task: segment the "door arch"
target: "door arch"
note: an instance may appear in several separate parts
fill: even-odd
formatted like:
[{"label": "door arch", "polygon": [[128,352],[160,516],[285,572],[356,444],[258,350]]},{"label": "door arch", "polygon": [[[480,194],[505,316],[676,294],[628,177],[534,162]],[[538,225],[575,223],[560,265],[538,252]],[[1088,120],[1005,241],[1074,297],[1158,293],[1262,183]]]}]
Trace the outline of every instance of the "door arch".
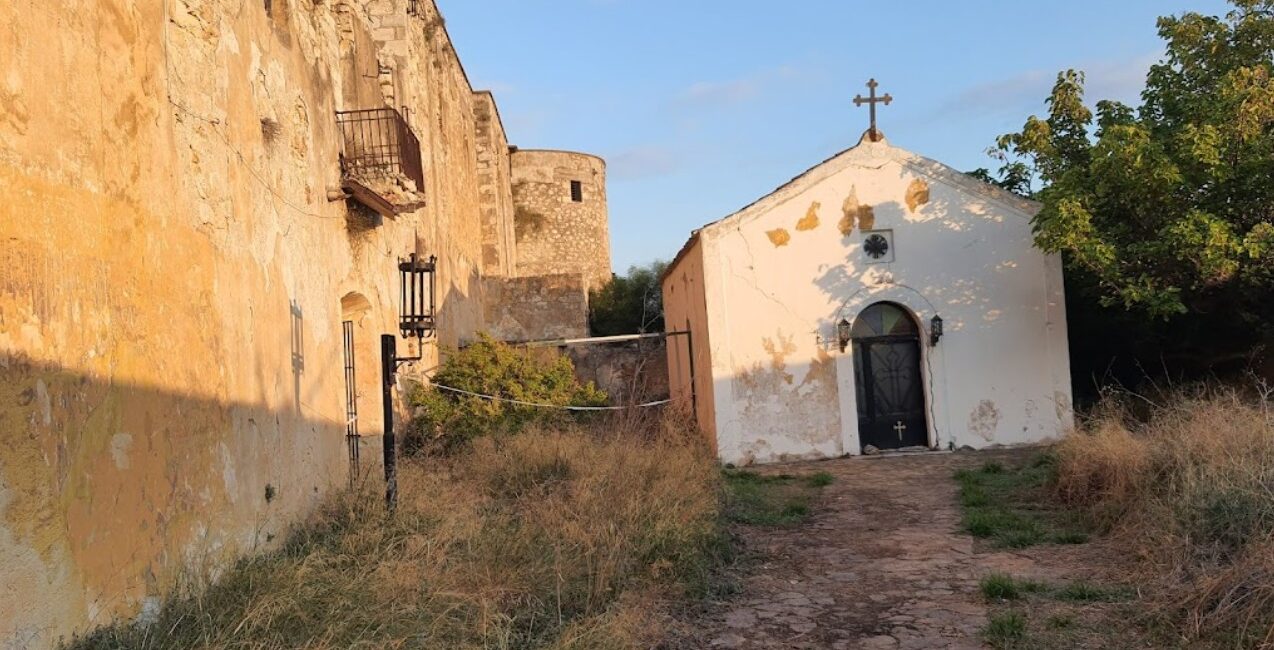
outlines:
[{"label": "door arch", "polygon": [[921,329],[919,324],[904,307],[890,302],[879,302],[866,307],[855,319],[850,333],[855,350],[853,356],[859,439],[864,450],[869,446],[882,450],[929,446],[928,424],[921,360]]}]

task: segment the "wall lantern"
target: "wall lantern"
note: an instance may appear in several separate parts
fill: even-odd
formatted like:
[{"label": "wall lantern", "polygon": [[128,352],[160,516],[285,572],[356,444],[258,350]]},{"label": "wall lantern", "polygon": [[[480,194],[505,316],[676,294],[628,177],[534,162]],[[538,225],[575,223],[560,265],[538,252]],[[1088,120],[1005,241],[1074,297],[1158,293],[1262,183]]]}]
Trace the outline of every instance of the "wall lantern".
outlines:
[{"label": "wall lantern", "polygon": [[944,322],[941,316],[935,315],[931,321],[930,338],[931,346],[936,346],[944,334]]},{"label": "wall lantern", "polygon": [[837,334],[840,350],[843,353],[846,349],[851,339],[851,335],[852,329],[851,324],[847,319],[843,319],[836,325]]},{"label": "wall lantern", "polygon": [[437,262],[436,256],[424,258],[413,252],[408,258],[399,260],[401,283],[400,331],[403,338],[418,340],[416,355],[408,357],[398,356],[396,338],[390,333],[381,336],[382,378],[382,401],[384,422],[383,453],[386,484],[386,503],[390,512],[394,511],[397,501],[396,458],[396,437],[394,427],[394,408],[393,391],[399,366],[423,360],[423,339],[434,337],[437,331],[435,295]]},{"label": "wall lantern", "polygon": [[400,260],[399,267],[401,278],[400,330],[403,338],[412,338],[423,339],[432,337],[437,332],[435,295],[437,259],[434,255],[426,259],[413,252],[406,260]]}]

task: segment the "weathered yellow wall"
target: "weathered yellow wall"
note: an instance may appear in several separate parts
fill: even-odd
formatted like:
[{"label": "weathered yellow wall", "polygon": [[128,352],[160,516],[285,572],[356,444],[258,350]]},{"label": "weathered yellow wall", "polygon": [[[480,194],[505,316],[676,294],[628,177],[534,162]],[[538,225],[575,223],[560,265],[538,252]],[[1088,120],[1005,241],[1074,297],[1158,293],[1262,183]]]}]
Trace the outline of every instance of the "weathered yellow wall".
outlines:
[{"label": "weathered yellow wall", "polygon": [[688,333],[668,337],[666,345],[670,395],[676,404],[683,408],[693,408],[696,422],[716,447],[715,394],[713,388],[713,377],[710,334],[706,298],[703,247],[701,240],[693,238],[675,260],[662,281],[666,331]]},{"label": "weathered yellow wall", "polygon": [[[237,553],[267,548],[328,489],[346,481],[345,412],[341,326],[342,298],[357,292],[370,306],[359,314],[359,377],[378,376],[376,334],[396,331],[397,258],[414,249],[440,256],[441,341],[455,344],[481,328],[481,220],[471,88],[430,2],[423,17],[407,17],[404,2],[273,0],[269,15],[262,3],[221,0],[130,1],[12,0],[0,4],[0,297],[0,646],[47,647],[66,634],[155,607],[176,580],[220,565]],[[372,227],[351,227],[346,203],[326,198],[340,184],[334,109],[379,107],[387,96],[408,107],[425,152],[427,208]],[[361,432],[380,433],[374,382],[361,382]],[[437,361],[430,347],[424,368]]]}]

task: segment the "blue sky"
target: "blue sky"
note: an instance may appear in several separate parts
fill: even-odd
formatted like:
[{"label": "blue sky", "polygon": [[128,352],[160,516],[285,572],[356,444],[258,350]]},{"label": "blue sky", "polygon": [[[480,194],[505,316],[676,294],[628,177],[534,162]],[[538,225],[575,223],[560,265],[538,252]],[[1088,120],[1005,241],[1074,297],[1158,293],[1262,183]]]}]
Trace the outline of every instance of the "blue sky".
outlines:
[{"label": "blue sky", "polygon": [[450,33],[475,87],[494,90],[511,143],[527,148],[561,148],[596,153],[608,159],[612,249],[616,271],[674,255],[693,229],[737,210],[838,151],[854,144],[868,125],[867,108],[857,109],[850,102],[871,76],[896,100],[880,112],[880,127],[892,143],[964,170],[994,166],[984,153],[998,135],[1018,128],[1029,114],[1039,112],[1058,71],[1070,67],[1087,71],[1090,100],[1106,98],[1136,101],[1146,70],[1164,51],[1155,29],[1155,17],[1187,11],[1224,15],[1227,4],[1218,0],[1071,0],[1056,2],[795,0],[787,3],[747,0],[439,0]]}]

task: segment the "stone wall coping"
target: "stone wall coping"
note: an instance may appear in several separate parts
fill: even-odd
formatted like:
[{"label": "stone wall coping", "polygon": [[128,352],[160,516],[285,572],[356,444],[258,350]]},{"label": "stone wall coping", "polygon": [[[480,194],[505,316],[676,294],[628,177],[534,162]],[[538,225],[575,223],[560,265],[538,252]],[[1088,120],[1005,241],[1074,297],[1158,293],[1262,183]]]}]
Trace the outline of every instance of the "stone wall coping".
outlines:
[{"label": "stone wall coping", "polygon": [[559,149],[531,149],[518,147],[515,151],[511,152],[511,157],[515,157],[521,154],[547,154],[584,157],[593,159],[601,163],[603,167],[606,167],[606,160],[599,155],[583,152]]}]

